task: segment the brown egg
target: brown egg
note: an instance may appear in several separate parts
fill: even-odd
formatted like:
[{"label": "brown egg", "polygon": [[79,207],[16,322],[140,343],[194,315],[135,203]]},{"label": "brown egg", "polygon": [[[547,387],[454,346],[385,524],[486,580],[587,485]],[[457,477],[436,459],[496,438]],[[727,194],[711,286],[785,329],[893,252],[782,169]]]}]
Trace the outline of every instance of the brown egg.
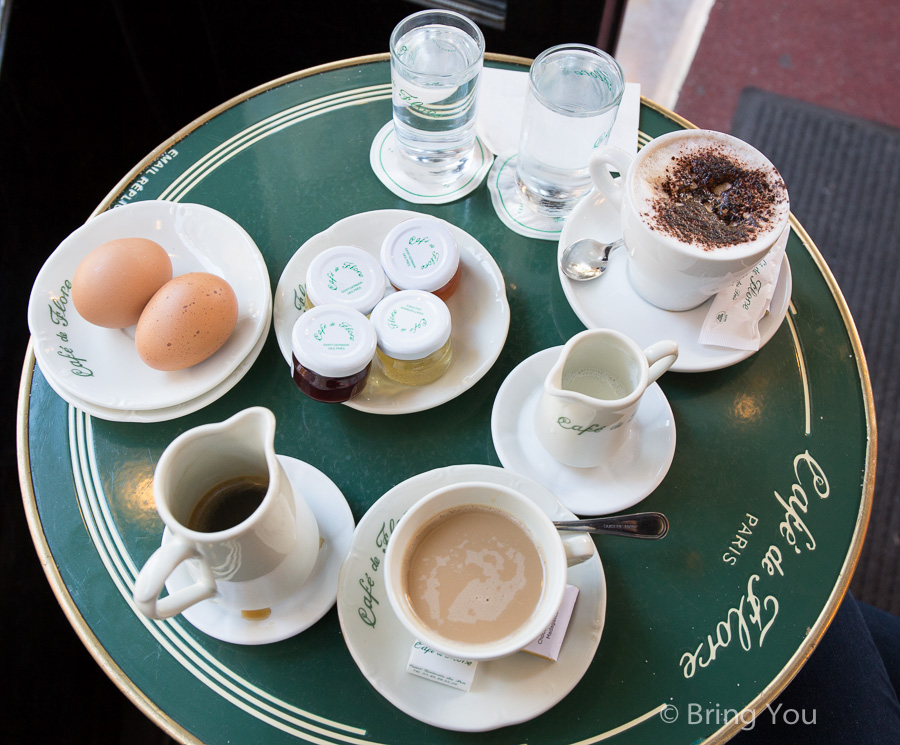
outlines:
[{"label": "brown egg", "polygon": [[94,249],[81,261],[74,274],[72,282],[72,299],[78,313],[90,323],[107,328],[123,328],[136,324],[143,309],[155,292],[172,278],[172,264],[166,251],[156,242],[143,238],[124,238],[107,242]]},{"label": "brown egg", "polygon": [[171,371],[192,366],[210,357],[227,341],[235,328],[238,312],[238,304],[234,291],[224,279],[209,273],[196,272],[178,276],[161,287],[145,306],[137,325],[135,341],[138,354],[145,363],[156,370]]}]

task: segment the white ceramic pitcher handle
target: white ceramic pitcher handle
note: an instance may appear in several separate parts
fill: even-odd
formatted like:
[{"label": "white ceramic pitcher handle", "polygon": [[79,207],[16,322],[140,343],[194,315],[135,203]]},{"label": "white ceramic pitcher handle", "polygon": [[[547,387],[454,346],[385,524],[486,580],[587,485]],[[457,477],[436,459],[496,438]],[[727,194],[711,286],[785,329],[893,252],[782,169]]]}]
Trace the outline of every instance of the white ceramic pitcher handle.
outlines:
[{"label": "white ceramic pitcher handle", "polygon": [[[196,603],[213,596],[217,593],[214,576],[206,561],[201,557],[193,546],[175,535],[173,538],[154,552],[141,571],[135,584],[133,596],[138,608],[148,617],[158,619],[168,618],[178,614]],[[166,581],[177,566],[187,559],[198,557],[202,576],[199,581],[163,598],[159,598]]]},{"label": "white ceramic pitcher handle", "polygon": [[658,342],[645,349],[644,354],[647,359],[649,367],[649,376],[648,385],[654,382],[673,365],[678,356],[678,345],[676,341],[666,341]]},{"label": "white ceramic pitcher handle", "polygon": [[589,159],[588,167],[594,185],[600,193],[604,194],[616,208],[621,207],[622,197],[622,179],[614,180],[607,165],[612,165],[623,177],[635,157],[620,149],[612,146],[603,146],[594,150]]},{"label": "white ceramic pitcher handle", "polygon": [[585,533],[579,534],[572,534],[561,536],[567,560],[567,566],[574,566],[590,559],[595,554],[595,546],[591,536]]}]

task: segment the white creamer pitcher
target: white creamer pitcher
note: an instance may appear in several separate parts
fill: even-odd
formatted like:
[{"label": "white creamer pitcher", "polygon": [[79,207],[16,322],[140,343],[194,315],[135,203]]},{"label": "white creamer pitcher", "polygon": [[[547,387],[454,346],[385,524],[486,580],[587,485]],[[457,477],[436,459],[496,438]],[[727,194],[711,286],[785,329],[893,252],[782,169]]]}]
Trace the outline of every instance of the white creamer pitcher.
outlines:
[{"label": "white creamer pitcher", "polygon": [[677,360],[678,346],[675,341],[661,341],[643,350],[629,337],[610,329],[594,329],[582,332],[571,338],[563,348],[557,361],[545,379],[543,390],[535,412],[535,427],[539,442],[557,460],[566,465],[576,467],[594,467],[615,456],[627,440],[642,394]]},{"label": "white creamer pitcher", "polygon": [[[157,511],[168,529],[161,546],[148,560],[135,583],[134,599],[140,610],[150,618],[165,618],[178,614],[197,602],[210,598],[240,610],[261,610],[271,607],[297,591],[309,576],[318,558],[319,532],[315,516],[301,495],[295,493],[274,451],[275,416],[263,406],[245,409],[224,422],[204,425],[183,433],[165,449],[155,470],[153,488]],[[190,527],[197,504],[217,486],[235,481],[254,480],[268,486],[259,504],[244,520],[209,532]],[[167,579],[183,561],[195,583],[159,599]]]}]

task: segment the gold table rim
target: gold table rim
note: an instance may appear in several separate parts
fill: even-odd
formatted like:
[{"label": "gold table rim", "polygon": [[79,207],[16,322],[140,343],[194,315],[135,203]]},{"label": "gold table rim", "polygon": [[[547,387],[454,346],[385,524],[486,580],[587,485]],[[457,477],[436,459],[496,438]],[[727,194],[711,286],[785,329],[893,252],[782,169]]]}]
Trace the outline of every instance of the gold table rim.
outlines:
[{"label": "gold table rim", "polygon": [[[834,617],[847,591],[864,543],[873,501],[877,451],[877,432],[874,401],[868,369],[857,329],[845,299],[829,267],[807,232],[791,213],[790,224],[816,263],[834,297],[850,337],[858,368],[866,407],[867,451],[862,500],[848,554],[824,608],[807,636],[807,643],[801,646],[775,678],[743,710],[704,740],[704,745],[720,745],[735,735],[746,723],[740,716],[747,711],[761,713],[789,684],[815,649]],[[156,706],[115,662],[96,637],[74,602],[58,570],[42,528],[31,476],[28,437],[28,420],[31,384],[36,360],[31,339],[26,350],[17,403],[17,455],[19,478],[28,526],[41,564],[50,585],[68,620],[91,655],[118,688],[147,716],[172,738],[186,745],[204,745]],[[271,89],[302,78],[346,67],[387,61],[390,54],[381,53],[340,60],[304,69],[275,79],[235,96],[195,119],[155,148],[118,182],[91,215],[93,217],[109,208],[114,198],[146,167],[165,151],[210,119],[240,103]],[[641,104],[661,114],[684,128],[698,128],[694,124],[656,102],[641,95]],[[530,66],[532,60],[524,57],[491,53],[485,53],[485,60]]]}]

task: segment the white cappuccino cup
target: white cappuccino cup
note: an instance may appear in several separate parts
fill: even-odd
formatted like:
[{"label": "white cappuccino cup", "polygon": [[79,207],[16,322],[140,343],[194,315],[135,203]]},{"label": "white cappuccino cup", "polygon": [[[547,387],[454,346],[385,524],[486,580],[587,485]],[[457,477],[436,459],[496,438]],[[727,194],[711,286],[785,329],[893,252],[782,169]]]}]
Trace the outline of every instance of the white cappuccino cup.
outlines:
[{"label": "white cappuccino cup", "polygon": [[[790,206],[787,191],[779,172],[763,154],[739,139],[723,133],[697,129],[676,131],[653,139],[634,156],[613,147],[599,147],[591,156],[589,168],[595,187],[621,210],[623,237],[628,257],[627,271],[630,282],[640,296],[664,310],[681,311],[698,306],[755,267],[776,243],[788,224]],[[610,167],[623,175],[614,180]]]}]

